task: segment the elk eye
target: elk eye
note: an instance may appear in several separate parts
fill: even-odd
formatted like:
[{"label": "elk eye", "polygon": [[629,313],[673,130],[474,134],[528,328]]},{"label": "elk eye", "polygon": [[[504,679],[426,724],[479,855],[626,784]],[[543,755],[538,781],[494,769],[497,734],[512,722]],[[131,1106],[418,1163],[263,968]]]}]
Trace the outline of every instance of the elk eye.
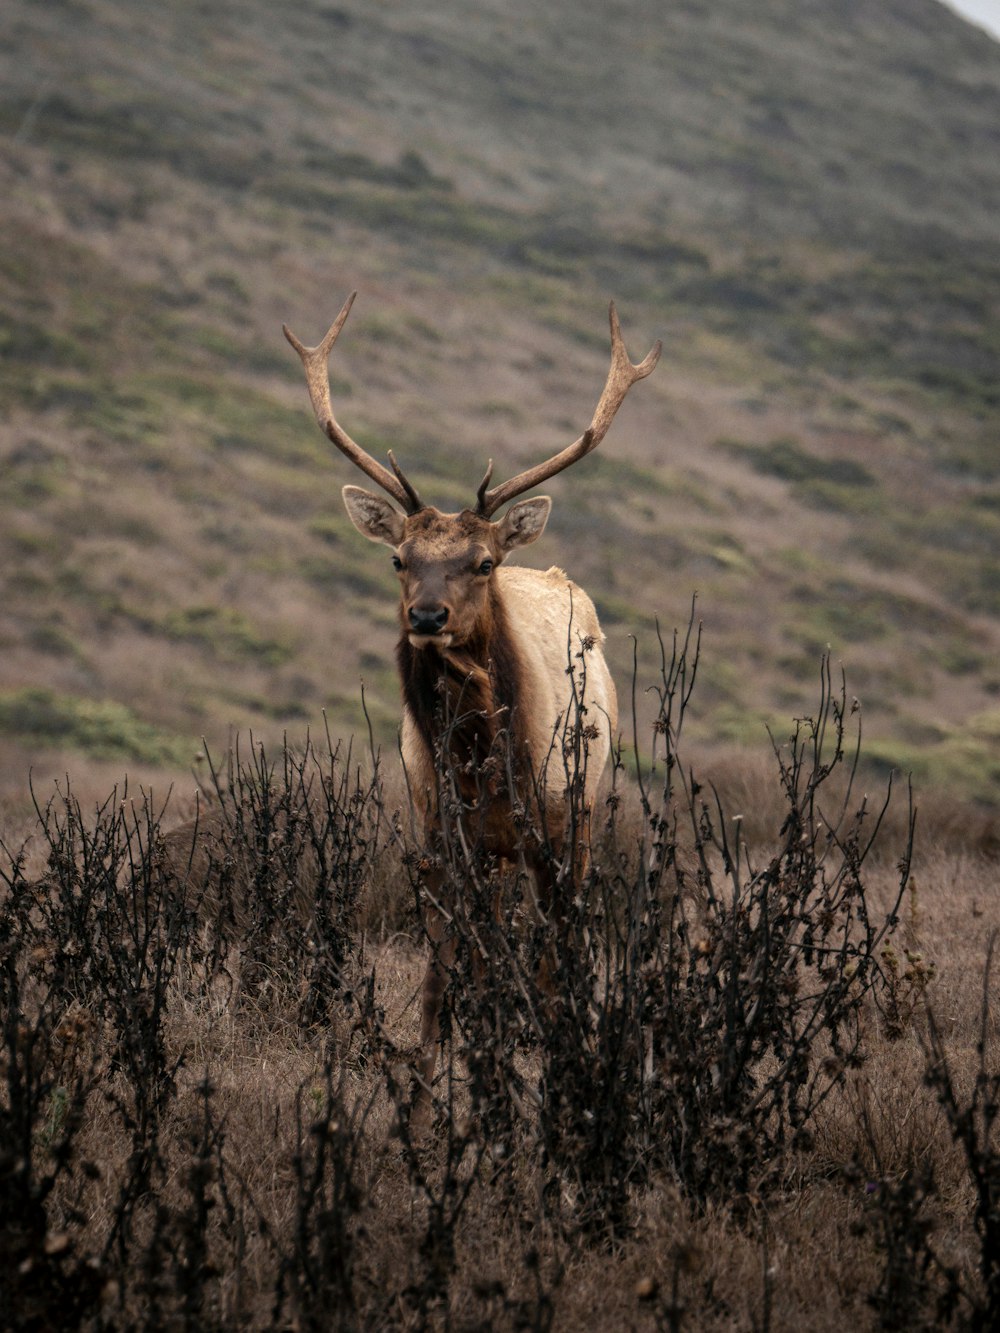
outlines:
[{"label": "elk eye", "polygon": [[394,555],[392,557],[392,563],[393,567],[397,572],[401,571],[403,567],[402,560],[398,556]]},{"label": "elk eye", "polygon": [[494,566],[494,562],[489,559],[485,559],[480,565],[478,569],[478,573],[483,576],[490,574]]}]

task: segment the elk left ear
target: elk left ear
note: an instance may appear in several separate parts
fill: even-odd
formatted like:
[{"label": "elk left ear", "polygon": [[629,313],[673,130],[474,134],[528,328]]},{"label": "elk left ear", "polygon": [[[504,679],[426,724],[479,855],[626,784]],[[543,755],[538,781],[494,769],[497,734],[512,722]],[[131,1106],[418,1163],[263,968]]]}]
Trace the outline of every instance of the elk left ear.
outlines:
[{"label": "elk left ear", "polygon": [[360,532],[370,540],[379,542],[394,548],[402,542],[404,530],[404,517],[384,498],[353,485],[345,485],[341,491],[349,517]]},{"label": "elk left ear", "polygon": [[519,546],[530,544],[541,536],[545,528],[551,510],[552,502],[550,497],[542,496],[520,502],[512,506],[497,525],[501,550],[507,552]]}]

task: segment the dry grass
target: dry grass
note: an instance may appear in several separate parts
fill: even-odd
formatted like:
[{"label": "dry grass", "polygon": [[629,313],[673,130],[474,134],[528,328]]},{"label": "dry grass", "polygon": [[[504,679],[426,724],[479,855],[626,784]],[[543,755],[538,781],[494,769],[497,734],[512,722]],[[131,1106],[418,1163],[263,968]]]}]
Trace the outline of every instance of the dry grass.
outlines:
[{"label": "dry grass", "polygon": [[[426,1316],[438,1327],[683,1329],[900,1327],[879,1322],[869,1306],[886,1258],[871,1221],[873,1191],[925,1167],[933,1170],[936,1190],[928,1208],[936,1254],[970,1278],[977,1261],[969,1182],[933,1095],[925,1086],[919,1012],[903,1037],[891,1042],[876,1029],[867,1034],[865,1067],[840,1088],[824,1112],[813,1152],[782,1191],[735,1213],[723,1200],[696,1208],[668,1178],[651,1182],[631,1198],[629,1235],[608,1245],[559,1234],[530,1212],[540,1183],[529,1161],[518,1166],[521,1215],[489,1187],[487,1170],[463,1212],[442,1298],[419,1315],[406,1292],[425,1279],[426,1202],[392,1132],[397,1111],[377,1067],[339,1066],[337,1116],[364,1116],[351,1178],[365,1193],[354,1243],[361,1251],[354,1279],[359,1309],[329,1313],[333,1327],[421,1327]],[[269,1327],[279,1252],[287,1252],[298,1227],[304,1151],[298,1121],[325,1123],[328,1038],[302,1036],[291,1017],[196,1004],[179,993],[170,1000],[168,1056],[186,1059],[160,1131],[163,1163],[155,1194],[164,1217],[175,1220],[191,1208],[190,1173],[204,1134],[206,1080],[211,1084],[210,1115],[221,1158],[206,1187],[218,1207],[210,1243],[220,1271],[208,1282],[212,1303],[197,1308],[202,1327]],[[1000,914],[971,916],[974,901],[995,899],[996,865],[949,854],[939,858],[940,879],[926,890],[928,917],[951,923],[951,934],[934,933],[936,977],[927,994],[935,1012],[950,1019],[948,1052],[963,1086],[972,1079],[983,953],[988,933],[1000,927]],[[85,1127],[75,1141],[76,1159],[98,1163],[102,1180],[88,1195],[88,1223],[71,1229],[76,1255],[101,1253],[128,1174],[129,1139],[115,1110],[128,1092],[106,1074],[87,1103]],[[402,1048],[412,1044],[418,1024],[414,1001],[424,961],[413,942],[395,937],[368,954],[387,1031]],[[101,1304],[106,1326],[151,1327],[129,1298],[119,1307],[114,1262],[105,1262]],[[180,1265],[163,1273],[162,1301],[178,1323],[179,1285],[194,1278]],[[50,1199],[51,1233],[61,1237],[77,1179]],[[217,1193],[222,1175],[241,1202],[232,1216]],[[432,1145],[423,1168],[432,1182],[447,1173]],[[141,1229],[133,1244],[150,1246],[152,1237]]]},{"label": "dry grass", "polygon": [[[784,1329],[988,1327],[996,1307],[983,1227],[995,1224],[997,1146],[982,1108],[969,1120],[942,1105],[941,1056],[959,1111],[997,1079],[997,1014],[992,991],[983,1012],[984,961],[999,924],[996,856],[964,847],[956,806],[917,841],[898,923],[873,949],[863,943],[896,907],[907,820],[885,821],[881,842],[866,855],[849,851],[860,823],[809,817],[809,784],[788,787],[795,751],[768,765],[727,755],[716,771],[722,813],[698,799],[684,835],[685,786],[671,791],[678,823],[668,848],[629,784],[561,929],[555,998],[535,989],[533,927],[515,901],[499,925],[469,889],[476,867],[456,865],[469,896],[456,904],[456,930],[484,942],[478,964],[462,949],[449,986],[449,1029],[429,1136],[414,1140],[407,1120],[424,942],[414,909],[414,852],[402,790],[363,772],[344,751],[255,752],[230,765],[200,822],[161,833],[154,810],[112,802],[90,815],[64,798],[36,823],[29,863],[8,862],[0,967],[5,999],[0,1118],[3,1137],[0,1243],[14,1287],[4,1326],[101,1328]],[[705,1062],[732,1062],[760,1004],[771,1016],[751,1062],[723,1100]],[[799,915],[827,966],[801,969],[780,942]],[[975,1223],[975,1166],[959,1136],[973,1124],[994,1210]],[[804,992],[825,994],[824,1024],[801,1045]],[[852,915],[847,952],[825,953],[829,912]],[[658,857],[659,909],[635,912],[635,890]],[[733,872],[728,812],[738,813],[746,845]],[[717,1005],[732,967],[741,969],[732,1012]],[[799,1050],[790,1082],[773,1036]],[[629,1060],[629,1031],[641,1030],[644,1057]],[[770,1086],[778,1093],[764,1117],[754,1106]],[[739,930],[737,952],[724,952],[728,929]],[[593,968],[576,966],[598,942]],[[798,810],[791,838],[780,826]]]}]

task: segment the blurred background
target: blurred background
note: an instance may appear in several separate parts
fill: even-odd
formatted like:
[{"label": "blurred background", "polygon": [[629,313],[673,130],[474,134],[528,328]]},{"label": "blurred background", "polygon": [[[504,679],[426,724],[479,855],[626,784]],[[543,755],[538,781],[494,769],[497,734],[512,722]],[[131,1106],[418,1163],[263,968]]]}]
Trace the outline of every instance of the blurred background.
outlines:
[{"label": "blurred background", "polygon": [[608,366],[607,300],[615,298],[633,360],[664,339],[661,367],[632,392],[598,454],[549,483],[554,517],[526,563],[562,565],[597,602],[620,694],[627,695],[637,644],[639,705],[660,661],[656,630],[686,626],[694,595],[705,634],[690,739],[706,751],[759,750],[815,704],[824,651],[861,704],[869,763],[990,806],[1000,802],[1000,46],[988,30],[996,5],[967,5],[970,20],[936,0],[633,0],[629,3],[427,0],[421,7],[357,0],[172,0],[170,6],[108,0],[7,0],[2,23],[0,98],[0,799],[16,803],[66,770],[100,783],[124,772],[162,786],[239,733],[271,743],[321,729],[367,734],[360,685],[377,742],[391,748],[400,711],[394,668],[396,584],[387,553],[354,533],[339,488],[360,478],[318,432],[282,322],[315,343],[353,287],[361,293],[331,361],[335,406],[346,428],[380,458],[390,446],[425,498],[447,510],[470,504],[489,456],[499,479],[569,443],[588,423]]}]

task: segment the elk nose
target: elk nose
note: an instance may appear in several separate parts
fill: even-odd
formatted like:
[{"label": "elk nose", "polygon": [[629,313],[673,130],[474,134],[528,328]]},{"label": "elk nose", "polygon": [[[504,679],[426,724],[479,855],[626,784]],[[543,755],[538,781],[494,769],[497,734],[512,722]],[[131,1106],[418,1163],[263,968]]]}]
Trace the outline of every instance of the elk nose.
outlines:
[{"label": "elk nose", "polygon": [[417,634],[424,635],[433,635],[439,633],[443,628],[448,618],[448,608],[442,606],[423,607],[415,606],[410,608],[408,613],[412,631]]}]

